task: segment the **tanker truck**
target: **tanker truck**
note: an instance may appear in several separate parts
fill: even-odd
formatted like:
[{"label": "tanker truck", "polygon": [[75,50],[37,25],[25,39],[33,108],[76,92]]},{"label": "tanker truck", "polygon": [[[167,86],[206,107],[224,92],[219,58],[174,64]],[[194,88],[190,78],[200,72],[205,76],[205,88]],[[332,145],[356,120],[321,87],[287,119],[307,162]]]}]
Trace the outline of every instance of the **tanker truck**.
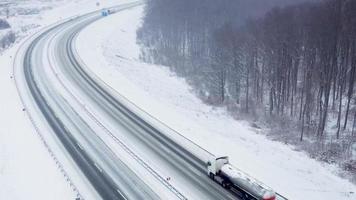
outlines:
[{"label": "tanker truck", "polygon": [[277,194],[270,188],[266,186],[244,173],[240,170],[229,164],[229,159],[226,155],[222,157],[214,157],[210,159],[207,163],[208,174],[211,179],[218,183],[223,187],[229,190],[244,200],[276,200],[281,198],[277,198]]}]

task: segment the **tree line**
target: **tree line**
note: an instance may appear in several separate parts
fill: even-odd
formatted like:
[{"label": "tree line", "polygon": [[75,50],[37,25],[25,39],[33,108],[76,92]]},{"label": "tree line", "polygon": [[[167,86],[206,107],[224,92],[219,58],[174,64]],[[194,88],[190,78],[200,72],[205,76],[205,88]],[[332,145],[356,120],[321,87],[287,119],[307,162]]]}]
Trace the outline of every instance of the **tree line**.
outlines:
[{"label": "tree line", "polygon": [[243,8],[243,1],[222,0],[217,3],[212,0],[182,0],[178,1],[154,0],[149,0],[146,10],[145,22],[138,32],[138,39],[145,47],[142,53],[142,58],[147,61],[167,65],[179,75],[185,77],[195,88],[200,97],[209,104],[225,104],[233,101],[240,105],[242,110],[248,113],[255,112],[255,108],[262,108],[270,115],[287,116],[299,121],[301,129],[300,141],[306,131],[311,132],[320,137],[324,135],[330,113],[336,113],[336,135],[339,139],[341,132],[349,127],[354,135],[356,122],[355,101],[356,58],[356,0],[330,0],[319,2],[303,3],[282,8],[276,7],[263,16],[256,19],[246,19],[246,12]]},{"label": "tree line", "polygon": [[243,28],[235,30],[227,25],[217,31],[216,41],[220,44],[220,48],[216,49],[218,55],[222,49],[229,49],[225,53],[234,55],[228,55],[220,64],[229,65],[237,56],[238,60],[233,67],[243,71],[244,88],[239,89],[245,91],[245,111],[249,112],[250,102],[267,107],[270,115],[288,116],[299,120],[301,127],[300,140],[303,140],[303,135],[306,129],[313,132],[319,137],[323,137],[329,117],[330,113],[337,113],[336,122],[336,137],[340,138],[340,130],[346,130],[349,124],[352,134],[355,134],[356,113],[355,108],[356,51],[356,0],[329,0],[316,3],[308,3],[282,8],[275,8],[262,18],[257,20],[253,20],[246,24]]}]

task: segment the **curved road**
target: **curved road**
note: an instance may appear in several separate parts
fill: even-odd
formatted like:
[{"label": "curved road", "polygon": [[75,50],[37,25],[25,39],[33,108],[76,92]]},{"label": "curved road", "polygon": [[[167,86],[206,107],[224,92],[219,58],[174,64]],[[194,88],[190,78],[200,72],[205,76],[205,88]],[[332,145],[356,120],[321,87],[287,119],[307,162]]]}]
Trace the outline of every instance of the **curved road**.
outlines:
[{"label": "curved road", "polygon": [[[145,158],[142,162],[148,166],[150,157],[154,157],[154,166],[147,169],[151,174],[155,174],[165,187],[174,192],[177,199],[185,199],[189,197],[204,199],[237,199],[231,193],[210,180],[206,174],[205,160],[202,160],[145,120],[114,95],[87,70],[80,61],[75,51],[75,40],[80,31],[90,24],[102,18],[97,11],[60,24],[46,31],[33,40],[26,52],[23,61],[25,78],[31,95],[50,126],[68,153],[100,196],[104,199],[161,199],[162,197],[154,188],[141,179],[134,170],[119,158],[90,125],[91,122],[84,118],[69,101],[57,90],[58,86],[54,82],[49,74],[48,61],[44,61],[44,56],[53,42],[53,55],[57,67],[66,78],[65,85],[81,98],[85,100],[85,104],[94,108],[99,120],[110,124],[120,130],[113,133],[113,137],[121,139],[141,158]],[[176,187],[164,181],[157,171],[171,174],[179,180]],[[140,4],[128,4],[116,7],[117,12]]]}]

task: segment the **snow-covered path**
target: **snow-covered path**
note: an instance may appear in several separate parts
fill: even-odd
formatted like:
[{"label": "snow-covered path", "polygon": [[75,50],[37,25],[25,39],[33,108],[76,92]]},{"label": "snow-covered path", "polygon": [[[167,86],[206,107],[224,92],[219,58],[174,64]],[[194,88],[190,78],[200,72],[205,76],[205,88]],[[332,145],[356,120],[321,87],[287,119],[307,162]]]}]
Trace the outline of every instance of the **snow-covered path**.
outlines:
[{"label": "snow-covered path", "polygon": [[[0,199],[9,199],[13,200],[20,199],[74,199],[76,194],[64,174],[59,164],[48,150],[31,123],[27,114],[24,110],[15,86],[13,71],[14,58],[23,42],[29,37],[40,29],[46,26],[69,17],[100,9],[94,0],[82,0],[76,1],[64,0],[53,3],[57,8],[31,16],[19,16],[9,20],[14,29],[18,26],[19,31],[24,26],[30,25],[38,28],[33,28],[21,34],[21,40],[0,55],[0,86],[2,94],[0,100]],[[110,0],[102,2],[103,6],[111,6],[126,2],[123,0]],[[34,6],[42,3],[34,0]],[[26,3],[31,4],[31,2]]]},{"label": "snow-covered path", "polygon": [[1,56],[0,81],[0,85],[2,94],[0,100],[0,192],[0,199],[73,199],[75,195],[66,181],[55,162],[51,157],[44,145],[36,133],[23,108],[18,96],[13,79],[10,78],[12,72],[10,56],[14,55],[13,49]]},{"label": "snow-covered path", "polygon": [[[80,36],[78,40],[78,52],[88,67],[104,81],[118,92],[163,123],[172,128],[211,152],[220,155],[229,155],[234,165],[273,188],[290,199],[356,199],[356,186],[334,174],[338,170],[333,166],[325,165],[311,159],[304,153],[293,151],[292,147],[269,140],[245,122],[232,119],[224,109],[214,108],[203,104],[198,98],[194,96],[186,82],[182,79],[175,77],[166,67],[144,64],[139,61],[139,47],[136,43],[136,37],[135,32],[141,23],[142,13],[142,7],[114,15],[89,26]],[[87,52],[86,49],[93,49]]]}]

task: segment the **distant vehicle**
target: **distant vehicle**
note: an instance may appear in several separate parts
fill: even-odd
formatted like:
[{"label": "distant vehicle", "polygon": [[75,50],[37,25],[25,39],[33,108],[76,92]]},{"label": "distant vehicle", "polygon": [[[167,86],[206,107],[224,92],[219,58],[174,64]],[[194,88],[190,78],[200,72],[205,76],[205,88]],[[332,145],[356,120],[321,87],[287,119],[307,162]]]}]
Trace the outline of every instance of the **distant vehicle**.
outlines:
[{"label": "distant vehicle", "polygon": [[104,16],[108,16],[110,14],[110,10],[106,9],[104,9],[101,11],[101,15]]},{"label": "distant vehicle", "polygon": [[210,178],[221,185],[225,188],[233,192],[237,195],[244,200],[277,200],[276,194],[272,189],[265,186],[252,178],[245,174],[241,171],[229,164],[229,160],[227,156],[212,158],[207,162],[208,174]]}]

